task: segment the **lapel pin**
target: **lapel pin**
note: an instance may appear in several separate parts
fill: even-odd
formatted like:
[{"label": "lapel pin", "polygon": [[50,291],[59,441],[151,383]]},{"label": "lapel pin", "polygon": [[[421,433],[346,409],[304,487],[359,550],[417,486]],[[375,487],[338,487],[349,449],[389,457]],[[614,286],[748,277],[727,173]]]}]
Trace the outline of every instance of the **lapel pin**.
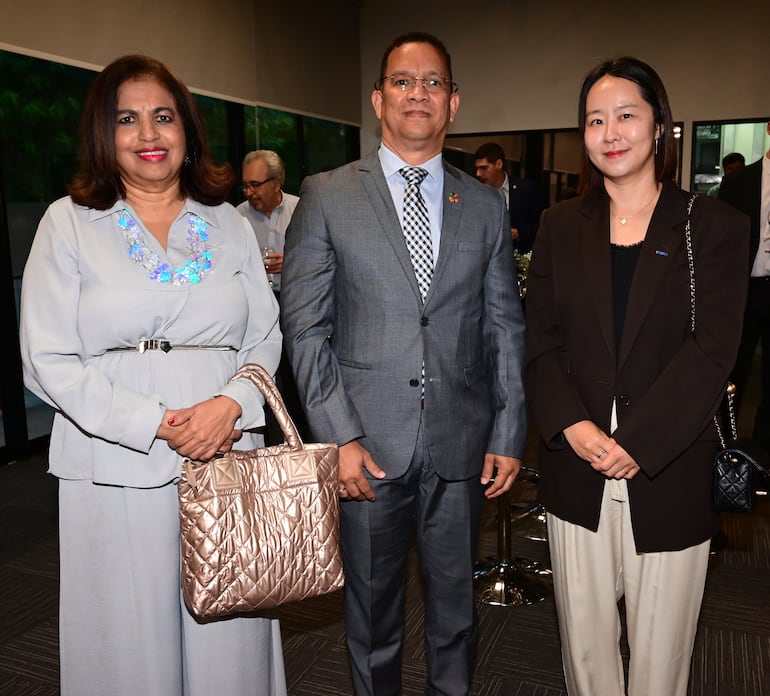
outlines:
[{"label": "lapel pin", "polygon": [[450,203],[459,203],[460,201],[460,196],[458,193],[454,192],[450,192],[448,196],[448,199]]}]

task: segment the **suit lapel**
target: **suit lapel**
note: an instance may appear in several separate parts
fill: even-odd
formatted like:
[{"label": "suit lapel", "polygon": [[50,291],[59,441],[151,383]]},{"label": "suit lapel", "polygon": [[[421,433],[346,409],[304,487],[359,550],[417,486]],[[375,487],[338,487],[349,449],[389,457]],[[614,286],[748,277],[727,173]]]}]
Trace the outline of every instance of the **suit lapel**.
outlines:
[{"label": "suit lapel", "polygon": [[587,218],[581,232],[581,249],[585,265],[586,279],[598,319],[601,334],[612,356],[616,356],[616,348],[612,296],[612,282],[609,239],[609,207],[607,198],[603,190],[587,195],[579,211]]},{"label": "suit lapel", "polygon": [[426,298],[426,304],[429,302],[446,269],[448,261],[450,260],[459,230],[463,207],[463,201],[466,190],[459,173],[452,167],[444,163],[444,179],[442,199],[443,203],[443,218],[440,239],[438,260],[435,267],[430,289]]},{"label": "suit lapel", "polygon": [[675,185],[671,182],[664,182],[659,200],[653,213],[634,274],[630,290],[618,362],[618,370],[621,369],[631,350],[660,285],[667,273],[679,247],[684,243],[684,227],[687,215],[686,206]]},{"label": "suit lapel", "polygon": [[360,161],[359,168],[362,184],[370,200],[373,209],[380,222],[383,231],[391,246],[418,301],[422,301],[414,270],[404,237],[398,214],[394,206],[391,194],[384,176],[376,150]]}]

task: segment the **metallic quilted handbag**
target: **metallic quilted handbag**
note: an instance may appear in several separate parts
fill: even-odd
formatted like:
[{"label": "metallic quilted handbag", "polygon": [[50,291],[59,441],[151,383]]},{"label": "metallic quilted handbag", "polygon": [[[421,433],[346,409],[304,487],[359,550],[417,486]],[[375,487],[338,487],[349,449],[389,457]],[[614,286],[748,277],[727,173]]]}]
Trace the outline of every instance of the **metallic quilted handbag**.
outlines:
[{"label": "metallic quilted handbag", "polygon": [[270,375],[258,364],[246,364],[231,377],[251,379],[261,391],[282,429],[285,439],[283,444],[246,451],[232,451],[208,462],[185,460],[181,479],[178,484],[181,536],[181,580],[184,599],[190,610],[199,617],[215,617],[267,608],[332,592],[342,587],[344,580],[339,541],[338,452],[336,444],[303,444]]}]

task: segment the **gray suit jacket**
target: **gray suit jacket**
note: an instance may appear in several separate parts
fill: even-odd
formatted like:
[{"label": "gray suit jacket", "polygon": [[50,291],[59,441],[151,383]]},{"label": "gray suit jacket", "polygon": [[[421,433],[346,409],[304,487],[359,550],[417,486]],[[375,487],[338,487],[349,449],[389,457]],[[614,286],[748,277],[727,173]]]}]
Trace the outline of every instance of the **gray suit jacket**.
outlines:
[{"label": "gray suit jacket", "polygon": [[[396,210],[376,153],[333,171],[306,178],[286,239],[281,318],[286,348],[315,438],[341,444],[358,439],[390,477],[401,475],[409,466],[421,418],[426,430],[427,444],[436,472],[448,481],[469,478],[481,472],[484,453],[522,457],[525,442],[526,420],[522,379],[524,332],[522,309],[516,293],[509,226],[501,196],[495,191],[445,163],[443,223],[439,254],[430,290],[423,306]],[[420,376],[423,357],[426,371],[425,410],[421,411]]]}]

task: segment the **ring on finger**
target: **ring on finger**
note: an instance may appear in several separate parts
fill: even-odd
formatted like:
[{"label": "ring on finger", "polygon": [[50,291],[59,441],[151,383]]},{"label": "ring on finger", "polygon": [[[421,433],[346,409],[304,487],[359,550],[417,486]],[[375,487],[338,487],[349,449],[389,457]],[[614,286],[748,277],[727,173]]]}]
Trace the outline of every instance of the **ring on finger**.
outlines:
[{"label": "ring on finger", "polygon": [[607,453],[604,449],[601,449],[597,456],[598,459],[602,459]]}]

